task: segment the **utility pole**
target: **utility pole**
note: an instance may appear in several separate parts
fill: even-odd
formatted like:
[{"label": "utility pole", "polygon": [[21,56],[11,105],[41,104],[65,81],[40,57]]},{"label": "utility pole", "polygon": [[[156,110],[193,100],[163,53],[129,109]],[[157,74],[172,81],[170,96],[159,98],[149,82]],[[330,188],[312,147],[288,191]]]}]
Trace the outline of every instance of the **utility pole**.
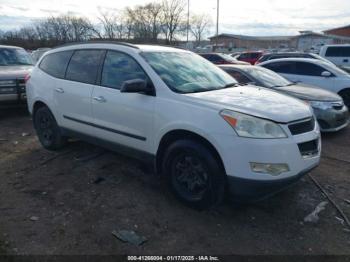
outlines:
[{"label": "utility pole", "polygon": [[215,52],[218,47],[218,42],[219,26],[219,0],[217,0],[217,15],[216,30],[216,35],[215,48]]},{"label": "utility pole", "polygon": [[188,4],[187,8],[188,6],[187,19],[187,48],[189,44],[189,26],[190,12],[189,10],[190,6],[190,0],[188,0]]}]

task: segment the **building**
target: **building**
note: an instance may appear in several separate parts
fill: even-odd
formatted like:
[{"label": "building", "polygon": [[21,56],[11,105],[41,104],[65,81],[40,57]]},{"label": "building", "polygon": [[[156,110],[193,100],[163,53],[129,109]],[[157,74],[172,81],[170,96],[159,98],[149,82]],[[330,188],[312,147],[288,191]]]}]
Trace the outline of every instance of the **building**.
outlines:
[{"label": "building", "polygon": [[292,36],[268,36],[264,37],[256,36],[250,36],[231,34],[219,34],[218,37],[214,36],[209,38],[212,45],[215,46],[217,45],[220,49],[228,49],[229,51],[242,50],[270,49],[290,48],[295,45],[295,41]]},{"label": "building", "polygon": [[214,48],[216,50],[233,52],[238,51],[267,49],[270,50],[293,50],[318,52],[322,46],[329,44],[343,44],[350,43],[350,37],[341,36],[330,34],[324,34],[311,31],[299,31],[300,34],[295,36],[266,36],[262,37],[258,36],[250,36],[231,34],[219,34],[216,38],[216,36],[209,37],[210,43]]},{"label": "building", "polygon": [[331,29],[324,31],[323,30],[324,34],[330,35],[333,35],[343,37],[350,37],[350,25],[346,25],[348,26],[345,26],[337,28]]},{"label": "building", "polygon": [[300,35],[296,36],[295,35],[296,43],[295,49],[302,51],[319,51],[320,49],[323,45],[332,44],[334,43],[334,37],[329,36],[324,34],[318,33],[311,31],[299,31]]}]

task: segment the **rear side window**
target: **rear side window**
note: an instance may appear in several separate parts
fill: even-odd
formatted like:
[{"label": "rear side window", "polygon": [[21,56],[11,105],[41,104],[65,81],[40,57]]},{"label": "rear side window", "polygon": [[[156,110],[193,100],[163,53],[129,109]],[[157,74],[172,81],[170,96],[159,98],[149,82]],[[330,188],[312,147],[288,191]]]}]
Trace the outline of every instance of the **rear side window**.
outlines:
[{"label": "rear side window", "polygon": [[296,74],[295,67],[295,62],[275,62],[277,63],[272,63],[265,65],[262,66],[266,68],[267,68],[275,72],[279,73],[292,74]]},{"label": "rear side window", "polygon": [[73,53],[73,51],[61,51],[63,52],[59,52],[46,55],[42,60],[39,66],[40,70],[41,69],[48,74],[55,77],[60,78],[64,78],[65,72],[70,58]]},{"label": "rear side window", "polygon": [[67,69],[66,78],[68,80],[76,81],[91,84],[95,84],[96,80],[101,59],[104,52],[103,50],[78,50],[74,52],[74,53],[70,61]]},{"label": "rear side window", "polygon": [[258,59],[260,57],[260,53],[250,53],[250,58],[254,59]]},{"label": "rear side window", "polygon": [[147,76],[139,64],[131,57],[125,54],[119,52],[113,51],[108,51],[105,60],[103,68],[101,81],[101,85],[117,89],[120,89],[122,85],[125,81],[137,79],[148,80]]},{"label": "rear side window", "polygon": [[254,81],[251,80],[240,72],[236,71],[228,71],[229,74],[233,77],[241,84],[246,84]]},{"label": "rear side window", "polygon": [[322,72],[327,70],[322,67],[319,66],[311,63],[301,62],[296,62],[296,70],[298,75],[317,76],[321,76]]},{"label": "rear side window", "polygon": [[343,47],[339,46],[337,47],[328,47],[325,56],[328,57],[350,57],[350,47]]},{"label": "rear side window", "polygon": [[203,54],[202,56],[208,60],[212,62],[218,62],[222,60],[223,60],[219,55],[211,54]]}]

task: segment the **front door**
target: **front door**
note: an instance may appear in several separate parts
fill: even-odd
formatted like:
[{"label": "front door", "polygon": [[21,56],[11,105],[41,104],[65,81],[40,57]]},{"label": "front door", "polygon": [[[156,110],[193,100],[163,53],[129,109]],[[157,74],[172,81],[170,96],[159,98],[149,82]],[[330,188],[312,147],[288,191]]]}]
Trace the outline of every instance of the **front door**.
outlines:
[{"label": "front door", "polygon": [[153,141],[154,106],[156,97],[148,95],[136,93],[121,93],[120,89],[124,81],[136,79],[146,80],[150,84],[150,80],[144,71],[134,58],[124,53],[116,51],[107,51],[101,74],[101,78],[100,85],[95,87],[92,94],[92,108],[94,119],[94,127],[96,136],[108,141],[143,151],[149,152]]}]

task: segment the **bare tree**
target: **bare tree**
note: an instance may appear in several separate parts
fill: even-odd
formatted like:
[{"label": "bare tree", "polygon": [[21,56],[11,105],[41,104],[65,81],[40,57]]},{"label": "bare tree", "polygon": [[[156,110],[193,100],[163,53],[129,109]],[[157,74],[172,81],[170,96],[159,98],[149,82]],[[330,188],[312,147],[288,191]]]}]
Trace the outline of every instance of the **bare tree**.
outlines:
[{"label": "bare tree", "polygon": [[192,16],[190,20],[190,30],[191,34],[195,37],[196,43],[198,46],[205,35],[209,31],[209,27],[212,25],[212,21],[209,15],[207,14],[196,14]]},{"label": "bare tree", "polygon": [[140,5],[133,8],[126,8],[126,14],[129,22],[131,23],[134,37],[136,38],[156,41],[161,30],[161,23],[160,25],[161,17],[162,5],[155,3],[151,3],[144,5]]},{"label": "bare tree", "polygon": [[162,5],[162,26],[163,32],[168,43],[172,43],[174,40],[176,34],[184,29],[184,17],[186,4],[185,4],[184,0],[163,0]]},{"label": "bare tree", "polygon": [[120,39],[124,37],[123,36],[125,32],[125,27],[123,22],[123,16],[120,11],[100,11],[100,15],[98,18],[101,23],[102,24],[105,38],[113,39],[116,38]]}]

